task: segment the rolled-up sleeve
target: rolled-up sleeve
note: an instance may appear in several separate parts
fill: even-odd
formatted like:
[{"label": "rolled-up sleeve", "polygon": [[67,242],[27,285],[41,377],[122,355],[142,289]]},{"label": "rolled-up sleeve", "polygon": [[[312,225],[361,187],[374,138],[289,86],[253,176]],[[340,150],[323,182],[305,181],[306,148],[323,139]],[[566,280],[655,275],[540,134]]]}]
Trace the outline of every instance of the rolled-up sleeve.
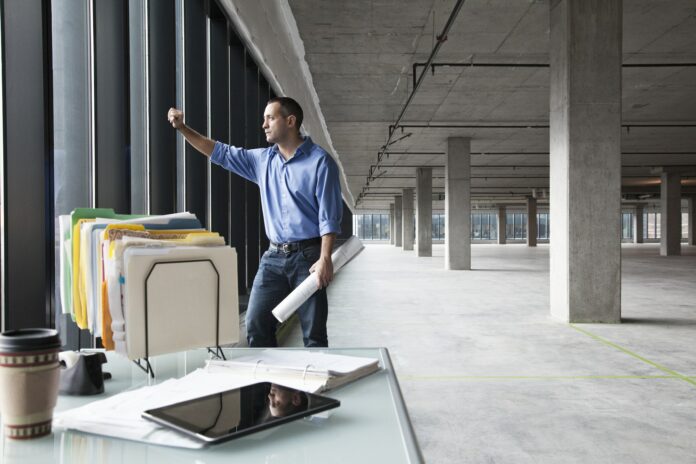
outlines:
[{"label": "rolled-up sleeve", "polygon": [[211,155],[211,162],[221,166],[230,171],[243,177],[248,180],[258,184],[257,165],[257,159],[255,155],[255,150],[249,150],[229,145],[219,142],[215,142],[214,150]]},{"label": "rolled-up sleeve", "polygon": [[341,230],[340,226],[342,218],[343,208],[340,183],[339,179],[338,168],[331,156],[326,155],[318,167],[317,177],[316,196],[318,200],[319,210],[318,216],[320,235],[325,235],[331,233],[339,234]]}]

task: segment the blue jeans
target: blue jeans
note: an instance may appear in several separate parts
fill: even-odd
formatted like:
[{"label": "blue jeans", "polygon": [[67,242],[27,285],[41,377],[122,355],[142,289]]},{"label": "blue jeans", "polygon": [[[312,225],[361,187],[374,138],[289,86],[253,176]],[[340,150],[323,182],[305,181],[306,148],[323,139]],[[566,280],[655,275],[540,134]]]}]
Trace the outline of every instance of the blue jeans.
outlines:
[{"label": "blue jeans", "polygon": [[[286,253],[269,250],[264,253],[254,280],[246,314],[247,341],[250,347],[277,347],[277,342],[275,334],[278,322],[271,312],[288,294],[310,275],[309,269],[320,257],[321,244],[305,246],[297,251]],[[326,289],[320,289],[298,309],[305,347],[328,347],[327,330],[328,303]]]}]

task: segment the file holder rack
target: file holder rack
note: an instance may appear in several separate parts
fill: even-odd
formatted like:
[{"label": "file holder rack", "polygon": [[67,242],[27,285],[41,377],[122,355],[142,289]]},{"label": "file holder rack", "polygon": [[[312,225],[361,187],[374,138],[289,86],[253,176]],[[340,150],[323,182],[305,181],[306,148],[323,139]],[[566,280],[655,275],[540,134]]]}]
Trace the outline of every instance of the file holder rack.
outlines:
[{"label": "file holder rack", "polygon": [[221,358],[226,360],[222,349],[219,344],[219,335],[220,323],[219,319],[220,313],[220,275],[217,268],[211,259],[194,259],[192,260],[160,261],[153,263],[145,279],[144,303],[145,329],[145,357],[133,361],[136,365],[152,378],[155,379],[155,374],[149,359],[149,337],[148,292],[149,278],[157,266],[162,265],[168,265],[185,263],[206,262],[210,265],[215,272],[217,278],[216,295],[216,315],[215,338],[215,351],[211,347],[207,347],[208,352],[217,358]]}]

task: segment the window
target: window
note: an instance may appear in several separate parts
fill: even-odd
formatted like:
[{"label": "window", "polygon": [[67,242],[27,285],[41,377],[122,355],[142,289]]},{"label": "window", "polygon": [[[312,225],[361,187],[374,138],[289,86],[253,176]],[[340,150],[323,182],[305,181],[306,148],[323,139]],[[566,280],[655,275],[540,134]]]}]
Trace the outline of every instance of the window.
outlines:
[{"label": "window", "polygon": [[644,228],[643,235],[644,239],[660,239],[661,237],[660,229],[661,213],[655,212],[650,213],[643,213]]},{"label": "window", "polygon": [[537,239],[549,239],[549,213],[537,213]]},{"label": "window", "polygon": [[471,236],[473,240],[481,240],[481,214],[473,213],[471,220],[471,228],[472,226]]},{"label": "window", "polygon": [[507,233],[506,237],[509,239],[526,239],[526,227],[527,213],[507,213]]},{"label": "window", "polygon": [[361,215],[353,215],[353,230],[355,235],[362,240],[389,240],[390,236],[390,223],[388,214],[365,214]]},{"label": "window", "polygon": [[444,214],[432,214],[432,240],[444,240],[445,234],[445,223]]},{"label": "window", "polygon": [[477,212],[471,214],[471,234],[472,240],[493,240],[497,239],[497,213],[481,213]]},{"label": "window", "polygon": [[633,213],[622,213],[621,218],[621,239],[633,239]]}]

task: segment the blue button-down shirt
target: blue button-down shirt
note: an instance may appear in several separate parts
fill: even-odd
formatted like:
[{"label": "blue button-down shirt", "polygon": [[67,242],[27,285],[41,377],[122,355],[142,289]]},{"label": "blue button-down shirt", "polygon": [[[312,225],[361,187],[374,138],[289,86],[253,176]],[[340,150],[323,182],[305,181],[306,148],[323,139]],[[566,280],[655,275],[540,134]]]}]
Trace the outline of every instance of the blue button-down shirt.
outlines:
[{"label": "blue button-down shirt", "polygon": [[240,148],[216,142],[211,158],[213,162],[259,185],[266,233],[271,241],[277,243],[293,242],[321,236],[330,233],[340,233],[340,226],[342,215],[342,198],[337,165],[330,155],[307,136],[296,152],[287,162],[280,153],[277,145],[268,148],[248,149]]}]

